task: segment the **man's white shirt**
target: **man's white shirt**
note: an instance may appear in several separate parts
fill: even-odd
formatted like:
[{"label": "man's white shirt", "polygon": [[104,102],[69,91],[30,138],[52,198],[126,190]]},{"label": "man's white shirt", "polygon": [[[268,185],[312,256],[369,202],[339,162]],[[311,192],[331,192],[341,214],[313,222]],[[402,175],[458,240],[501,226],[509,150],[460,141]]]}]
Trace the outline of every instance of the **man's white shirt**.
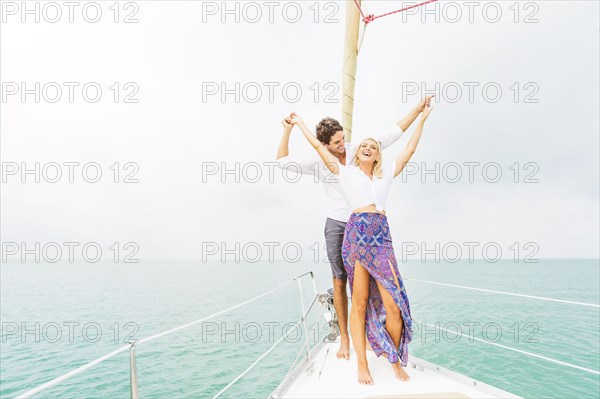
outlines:
[{"label": "man's white shirt", "polygon": [[[277,160],[280,168],[304,174],[313,176],[324,184],[327,200],[327,217],[344,223],[349,220],[352,210],[346,198],[341,189],[339,182],[339,177],[331,172],[320,158],[298,160],[293,157],[288,155]],[[381,143],[381,148],[384,149],[392,145],[402,136],[403,132],[397,123],[388,129],[380,134],[372,137]],[[345,143],[346,157],[346,164],[348,165],[354,157],[357,149],[356,146],[350,143]],[[390,161],[384,159],[385,164]]]}]

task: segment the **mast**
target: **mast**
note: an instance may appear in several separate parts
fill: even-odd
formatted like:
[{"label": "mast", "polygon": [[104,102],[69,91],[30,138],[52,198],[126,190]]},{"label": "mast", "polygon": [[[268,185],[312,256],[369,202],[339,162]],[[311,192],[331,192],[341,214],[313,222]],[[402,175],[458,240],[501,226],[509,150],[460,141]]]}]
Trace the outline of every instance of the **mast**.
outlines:
[{"label": "mast", "polygon": [[[343,73],[342,82],[342,119],[341,123],[344,129],[345,137],[347,141],[351,140],[352,133],[354,100],[355,81],[357,62],[360,15],[359,7],[355,4],[353,0],[346,0],[346,7],[345,32],[344,55]],[[357,0],[359,6],[362,0]]]}]

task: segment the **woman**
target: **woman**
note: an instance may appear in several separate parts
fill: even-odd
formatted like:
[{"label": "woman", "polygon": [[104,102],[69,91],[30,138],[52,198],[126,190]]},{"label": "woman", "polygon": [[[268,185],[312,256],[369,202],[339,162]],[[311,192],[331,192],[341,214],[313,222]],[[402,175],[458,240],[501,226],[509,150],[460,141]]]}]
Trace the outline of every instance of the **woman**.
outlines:
[{"label": "woman", "polygon": [[319,141],[296,114],[291,114],[291,123],[300,127],[304,135],[319,155],[331,172],[339,176],[339,183],[353,211],[345,230],[342,254],[352,295],[352,307],[350,315],[350,327],[352,339],[358,362],[358,381],[362,384],[373,384],[366,357],[366,337],[377,356],[385,355],[392,366],[397,378],[406,381],[409,377],[403,368],[408,364],[408,344],[412,338],[412,325],[409,302],[397,265],[385,212],[385,206],[392,179],[399,175],[414,153],[423,131],[424,124],[432,109],[428,102],[423,110],[417,128],[403,151],[392,164],[383,168],[380,144],[373,139],[366,139],[360,144],[352,161],[346,166],[339,164],[336,159]]}]

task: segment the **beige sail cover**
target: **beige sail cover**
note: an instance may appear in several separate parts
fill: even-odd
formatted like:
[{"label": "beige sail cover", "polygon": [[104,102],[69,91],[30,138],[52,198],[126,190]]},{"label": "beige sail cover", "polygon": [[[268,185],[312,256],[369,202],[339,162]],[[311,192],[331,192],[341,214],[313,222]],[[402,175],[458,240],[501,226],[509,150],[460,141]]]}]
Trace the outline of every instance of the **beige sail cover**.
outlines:
[{"label": "beige sail cover", "polygon": [[[346,3],[346,14],[344,54],[342,85],[342,124],[347,141],[351,141],[354,101],[355,80],[357,64],[359,28],[360,20],[360,11],[353,0],[348,0]],[[357,2],[361,5],[361,0]]]}]

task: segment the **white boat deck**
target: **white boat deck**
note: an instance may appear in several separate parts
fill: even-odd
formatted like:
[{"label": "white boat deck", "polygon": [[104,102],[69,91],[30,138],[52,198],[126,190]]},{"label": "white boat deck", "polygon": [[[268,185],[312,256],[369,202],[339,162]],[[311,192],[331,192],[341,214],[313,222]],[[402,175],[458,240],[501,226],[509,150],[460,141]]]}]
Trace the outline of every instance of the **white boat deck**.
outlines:
[{"label": "white boat deck", "polygon": [[520,397],[494,387],[411,356],[405,369],[411,378],[408,382],[396,379],[387,359],[383,356],[379,358],[371,351],[367,351],[370,370],[375,384],[370,386],[358,384],[356,376],[356,358],[353,351],[349,361],[336,359],[336,354],[339,344],[334,343],[320,345],[312,351],[313,358],[308,368],[305,359],[273,393],[272,398],[396,398],[516,398]]}]

